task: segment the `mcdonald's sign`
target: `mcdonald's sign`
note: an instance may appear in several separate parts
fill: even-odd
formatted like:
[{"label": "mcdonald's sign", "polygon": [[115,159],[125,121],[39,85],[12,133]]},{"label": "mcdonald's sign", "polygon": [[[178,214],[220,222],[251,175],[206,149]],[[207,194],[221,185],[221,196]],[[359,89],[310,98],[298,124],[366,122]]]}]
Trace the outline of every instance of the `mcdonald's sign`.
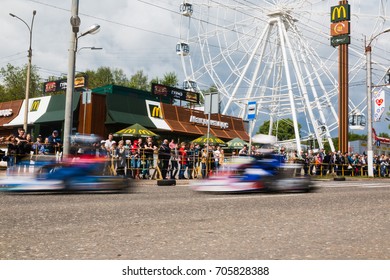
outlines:
[{"label": "mcdonald's sign", "polygon": [[343,35],[350,34],[350,26],[349,21],[343,21],[341,22],[332,23],[331,26],[331,36],[338,36]]},{"label": "mcdonald's sign", "polygon": [[39,99],[35,100],[34,100],[31,106],[30,111],[31,112],[33,112],[38,111],[40,103],[41,100]]},{"label": "mcdonald's sign", "polygon": [[344,5],[332,6],[331,9],[331,21],[332,23],[342,21],[349,21],[350,19],[350,5],[348,4],[342,4]]},{"label": "mcdonald's sign", "polygon": [[163,119],[162,111],[160,107],[161,106],[151,104],[150,103],[149,108],[151,116],[151,117]]}]

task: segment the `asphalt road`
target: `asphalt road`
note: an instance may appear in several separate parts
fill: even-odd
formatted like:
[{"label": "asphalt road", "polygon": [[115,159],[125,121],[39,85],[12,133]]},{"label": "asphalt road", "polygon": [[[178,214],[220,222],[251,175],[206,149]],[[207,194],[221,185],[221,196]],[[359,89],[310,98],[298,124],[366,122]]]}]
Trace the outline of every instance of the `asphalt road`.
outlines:
[{"label": "asphalt road", "polygon": [[147,259],[195,259],[199,260],[218,259],[333,259],[390,259],[390,180],[347,182],[326,181],[317,183],[320,187],[317,192],[302,194],[262,194],[216,195],[194,193],[185,185],[159,187],[154,184],[141,184],[128,194],[10,194],[0,193],[0,260],[18,259],[90,259],[94,260]]}]

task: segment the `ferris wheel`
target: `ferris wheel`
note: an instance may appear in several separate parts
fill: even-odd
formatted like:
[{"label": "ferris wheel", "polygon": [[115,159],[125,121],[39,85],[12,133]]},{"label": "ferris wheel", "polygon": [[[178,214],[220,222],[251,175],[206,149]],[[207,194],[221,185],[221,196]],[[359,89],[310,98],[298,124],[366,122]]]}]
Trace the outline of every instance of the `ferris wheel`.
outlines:
[{"label": "ferris wheel", "polygon": [[[181,17],[180,32],[180,39],[176,47],[176,51],[180,58],[184,77],[183,88],[205,94],[216,90],[219,94],[221,113],[246,118],[248,101],[256,101],[256,121],[251,123],[254,132],[265,120],[270,122],[270,133],[277,134],[273,129],[281,122],[288,122],[294,130],[294,142],[298,151],[301,151],[301,141],[315,139],[319,148],[323,148],[325,142],[329,143],[331,150],[335,150],[331,136],[338,128],[338,71],[338,50],[331,47],[329,31],[330,19],[330,7],[338,5],[338,1],[302,0],[206,0],[188,1],[184,0],[180,6]],[[361,12],[366,1],[348,1],[356,15],[350,20],[353,27],[359,25],[368,18],[371,23],[373,33],[383,27],[387,19],[386,14],[387,0],[378,1],[377,15],[367,15]],[[364,70],[363,36],[355,36],[350,46],[356,49],[351,51],[350,84],[364,86]],[[351,98],[349,106],[351,114],[365,111],[364,100]],[[372,23],[373,16],[377,21]]]}]

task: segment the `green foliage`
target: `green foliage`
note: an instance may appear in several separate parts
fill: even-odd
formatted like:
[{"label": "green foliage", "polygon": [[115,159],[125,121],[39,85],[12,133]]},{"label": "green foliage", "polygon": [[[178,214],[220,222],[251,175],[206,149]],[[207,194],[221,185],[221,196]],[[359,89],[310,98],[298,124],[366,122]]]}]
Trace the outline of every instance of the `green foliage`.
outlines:
[{"label": "green foliage", "polygon": [[[278,121],[273,123],[272,131],[272,135],[277,136],[278,141],[282,141],[286,140],[293,139],[295,138],[295,134],[294,130],[293,121],[290,119],[282,119]],[[265,121],[259,128],[259,129],[258,133],[263,134],[267,134],[269,133],[270,121]],[[298,123],[298,127],[299,131],[301,129],[301,125],[299,124]]]},{"label": "green foliage", "polygon": [[[122,69],[113,69],[109,67],[100,67],[96,70],[92,70],[88,69],[85,73],[77,73],[76,76],[87,75],[88,77],[88,88],[94,88],[112,84],[129,87],[146,91],[150,91],[151,87],[151,82],[155,82],[169,86],[176,86],[178,83],[177,75],[173,72],[169,72],[164,74],[163,78],[154,78],[150,83],[148,80],[148,76],[141,70],[137,71],[135,74],[128,78]],[[12,100],[25,99],[25,93],[27,65],[21,68],[8,64],[7,66],[0,69],[0,74],[1,78],[0,83],[0,102]],[[31,70],[30,93],[30,98],[42,95],[43,89],[43,83],[39,82],[40,78],[37,71],[37,69],[34,65]],[[54,81],[62,79],[66,79],[66,76],[60,77],[50,76],[46,81]],[[62,92],[64,91],[52,93],[55,94],[64,93]]]},{"label": "green foliage", "polygon": [[135,73],[137,74],[132,75],[130,79],[129,86],[129,87],[146,91],[150,90],[150,89],[148,81],[148,76],[146,75],[144,75],[143,70],[140,70]]},{"label": "green foliage", "polygon": [[[0,74],[2,78],[3,83],[0,89],[1,91],[0,102],[23,99],[25,98],[26,88],[27,64],[23,67],[16,67],[8,63],[5,69],[3,66],[0,70]],[[31,73],[29,97],[32,98],[38,96],[42,90],[42,86],[39,82],[39,76],[36,67],[32,66],[31,69]]]},{"label": "green foliage", "polygon": [[160,84],[172,87],[177,87],[178,81],[177,75],[173,72],[169,72],[165,74],[164,75],[163,79],[161,79],[157,77],[153,78],[150,82],[150,86],[151,88],[151,84],[155,83],[156,84]]}]

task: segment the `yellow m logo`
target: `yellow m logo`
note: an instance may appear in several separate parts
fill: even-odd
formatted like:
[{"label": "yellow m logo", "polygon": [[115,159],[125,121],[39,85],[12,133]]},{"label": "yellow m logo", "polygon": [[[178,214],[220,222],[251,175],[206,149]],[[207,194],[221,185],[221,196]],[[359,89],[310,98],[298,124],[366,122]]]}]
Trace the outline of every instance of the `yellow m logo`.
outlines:
[{"label": "yellow m logo", "polygon": [[30,111],[31,112],[38,111],[40,103],[40,102],[39,98],[38,100],[34,100],[31,106]]},{"label": "yellow m logo", "polygon": [[139,134],[148,135],[152,135],[152,133],[148,130],[139,130]]},{"label": "yellow m logo", "polygon": [[161,108],[158,106],[152,106],[150,107],[151,111],[151,116],[157,118],[163,118]]},{"label": "yellow m logo", "polygon": [[350,20],[350,5],[348,4],[343,5],[335,6],[331,7],[331,22],[335,22],[347,20]]}]

